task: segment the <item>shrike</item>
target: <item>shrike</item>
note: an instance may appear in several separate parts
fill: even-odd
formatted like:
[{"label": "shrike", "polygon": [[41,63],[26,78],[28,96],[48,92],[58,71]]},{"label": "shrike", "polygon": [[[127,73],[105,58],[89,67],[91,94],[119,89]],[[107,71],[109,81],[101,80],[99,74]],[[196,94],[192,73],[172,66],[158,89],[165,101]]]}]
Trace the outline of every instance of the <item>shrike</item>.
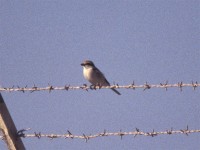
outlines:
[{"label": "shrike", "polygon": [[[85,60],[82,64],[81,62],[81,66],[83,66],[83,74],[86,80],[87,80],[93,85],[106,86],[110,86],[110,84],[107,80],[102,72],[95,66],[93,62],[89,60]],[[110,89],[112,90],[119,95],[121,95],[116,89],[112,88]]]}]

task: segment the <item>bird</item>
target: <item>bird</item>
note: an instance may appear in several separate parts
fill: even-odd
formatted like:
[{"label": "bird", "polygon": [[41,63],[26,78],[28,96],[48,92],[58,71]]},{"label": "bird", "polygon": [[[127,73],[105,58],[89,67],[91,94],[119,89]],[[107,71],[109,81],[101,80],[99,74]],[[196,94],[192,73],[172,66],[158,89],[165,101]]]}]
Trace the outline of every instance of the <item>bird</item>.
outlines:
[{"label": "bird", "polygon": [[[94,64],[91,60],[85,60],[85,62],[84,60],[82,64],[81,62],[81,66],[83,66],[83,75],[85,79],[89,81],[92,85],[97,86],[110,86],[110,84],[107,80],[104,75]],[[110,89],[113,90],[116,94],[121,95],[116,89],[112,88]]]}]

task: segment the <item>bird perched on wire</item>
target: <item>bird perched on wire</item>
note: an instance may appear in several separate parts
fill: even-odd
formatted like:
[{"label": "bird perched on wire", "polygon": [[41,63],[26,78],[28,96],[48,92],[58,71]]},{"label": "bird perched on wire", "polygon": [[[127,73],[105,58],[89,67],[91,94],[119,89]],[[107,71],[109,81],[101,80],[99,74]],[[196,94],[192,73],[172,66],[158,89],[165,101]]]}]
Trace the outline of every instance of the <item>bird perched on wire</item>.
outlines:
[{"label": "bird perched on wire", "polygon": [[[110,84],[107,80],[102,72],[95,66],[93,62],[89,60],[85,60],[82,64],[81,62],[81,66],[83,66],[83,74],[86,80],[88,80],[92,85],[97,86],[95,85],[100,86],[110,86]],[[121,95],[116,89],[112,88],[110,89],[112,90],[119,95]]]}]

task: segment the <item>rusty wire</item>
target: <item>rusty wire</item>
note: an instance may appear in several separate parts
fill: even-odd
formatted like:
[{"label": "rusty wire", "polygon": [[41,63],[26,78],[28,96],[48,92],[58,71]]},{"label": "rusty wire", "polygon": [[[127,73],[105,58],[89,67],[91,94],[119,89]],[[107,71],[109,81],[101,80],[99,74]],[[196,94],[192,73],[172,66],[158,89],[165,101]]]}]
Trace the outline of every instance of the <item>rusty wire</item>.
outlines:
[{"label": "rusty wire", "polygon": [[93,134],[86,135],[88,134],[76,135],[71,132],[72,131],[66,130],[68,131],[64,134],[44,134],[40,132],[34,132],[34,134],[25,134],[24,132],[28,130],[30,130],[30,128],[28,129],[23,129],[17,132],[19,137],[28,138],[32,138],[32,137],[40,139],[41,138],[45,138],[54,139],[58,138],[71,139],[83,139],[87,142],[90,138],[91,139],[99,137],[115,136],[119,136],[122,139],[123,136],[134,136],[132,137],[141,136],[147,136],[154,137],[160,135],[165,135],[180,134],[184,134],[188,136],[189,134],[194,133],[199,133],[200,131],[200,129],[189,129],[188,125],[186,128],[187,129],[173,130],[173,128],[172,128],[168,130],[162,131],[157,131],[153,130],[149,132],[144,132],[137,128],[134,131],[124,132],[121,130],[118,132],[107,132],[105,129],[103,132],[95,134],[91,135]]},{"label": "rusty wire", "polygon": [[0,87],[0,92],[14,92],[18,91],[23,92],[23,93],[28,91],[32,93],[32,92],[39,91],[48,91],[50,92],[54,90],[67,90],[65,91],[72,90],[82,90],[89,91],[87,90],[105,89],[109,89],[113,88],[118,89],[122,88],[125,89],[133,89],[140,88],[144,90],[150,89],[153,88],[163,88],[166,90],[169,88],[179,88],[181,92],[184,86],[185,87],[192,87],[194,91],[198,86],[199,88],[200,84],[196,81],[197,82],[186,83],[180,82],[173,84],[168,84],[168,81],[164,82],[166,83],[154,84],[149,84],[146,82],[145,84],[139,85],[135,85],[134,82],[128,85],[120,85],[116,84],[109,86],[89,86],[86,84],[84,84],[80,86],[72,86],[68,85],[62,86],[55,86],[48,84],[48,86],[46,87],[39,87],[35,85],[34,85],[31,87],[26,86],[24,87],[15,86],[9,87]]}]

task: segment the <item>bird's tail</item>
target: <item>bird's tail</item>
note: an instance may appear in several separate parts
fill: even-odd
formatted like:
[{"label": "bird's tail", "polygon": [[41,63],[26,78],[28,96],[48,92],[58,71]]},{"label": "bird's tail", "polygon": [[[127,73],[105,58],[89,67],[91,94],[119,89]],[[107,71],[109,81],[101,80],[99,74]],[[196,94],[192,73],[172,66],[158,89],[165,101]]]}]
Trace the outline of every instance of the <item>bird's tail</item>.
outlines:
[{"label": "bird's tail", "polygon": [[120,93],[115,89],[111,88],[111,90],[113,90],[116,94],[121,95],[121,93]]}]

